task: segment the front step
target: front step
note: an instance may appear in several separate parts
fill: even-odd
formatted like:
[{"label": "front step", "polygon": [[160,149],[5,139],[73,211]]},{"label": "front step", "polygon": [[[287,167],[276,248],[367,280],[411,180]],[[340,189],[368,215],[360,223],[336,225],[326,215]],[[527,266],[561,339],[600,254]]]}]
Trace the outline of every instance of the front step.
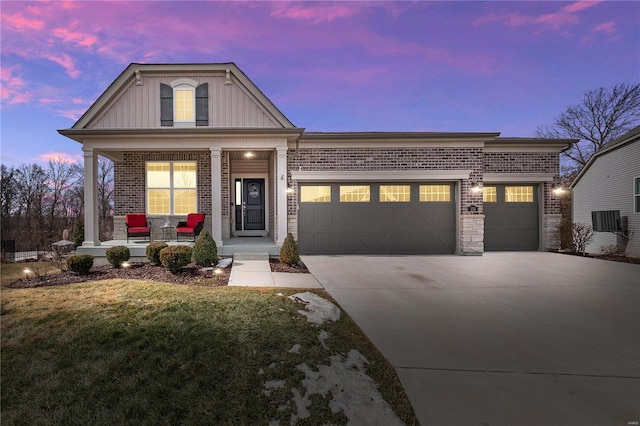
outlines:
[{"label": "front step", "polygon": [[234,261],[248,261],[252,260],[263,261],[269,261],[269,252],[258,252],[254,253],[250,252],[235,252],[233,256]]}]

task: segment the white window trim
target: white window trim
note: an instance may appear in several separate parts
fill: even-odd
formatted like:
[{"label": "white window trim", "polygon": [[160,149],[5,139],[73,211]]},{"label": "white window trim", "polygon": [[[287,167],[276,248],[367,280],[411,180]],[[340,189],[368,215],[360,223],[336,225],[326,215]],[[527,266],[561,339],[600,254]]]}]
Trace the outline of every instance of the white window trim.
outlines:
[{"label": "white window trim", "polygon": [[[173,165],[176,163],[191,163],[195,164],[196,170],[195,180],[196,179],[194,190],[196,191],[196,207],[194,213],[199,212],[198,199],[198,162],[190,160],[169,160],[165,161],[161,160],[145,161],[145,213],[152,217],[160,217],[167,216],[167,214],[159,214],[155,213],[153,214],[149,213],[148,198],[148,193],[149,189],[154,189],[169,190],[170,209],[169,216],[175,216],[186,217],[188,214],[176,214],[174,210],[174,192],[176,188],[174,186],[174,180]],[[170,185],[168,188],[149,188],[147,180],[147,166],[151,163],[169,163]],[[191,189],[189,188],[177,188],[180,189]]]},{"label": "white window trim", "polygon": [[632,204],[633,202],[632,211],[635,213],[640,213],[640,210],[636,210],[638,205],[637,200],[640,196],[640,192],[636,192],[636,189],[637,185],[635,181],[640,180],[640,176],[637,176],[632,179],[633,186],[632,189],[633,193]]},{"label": "white window trim", "polygon": [[[173,97],[174,119],[174,123],[192,123],[195,127],[196,115],[196,99],[195,88],[196,87],[184,84],[173,87]],[[177,99],[176,92],[179,91],[191,91],[192,108],[193,114],[193,119],[189,120],[181,120],[177,118],[177,110],[178,112],[177,103]]]}]

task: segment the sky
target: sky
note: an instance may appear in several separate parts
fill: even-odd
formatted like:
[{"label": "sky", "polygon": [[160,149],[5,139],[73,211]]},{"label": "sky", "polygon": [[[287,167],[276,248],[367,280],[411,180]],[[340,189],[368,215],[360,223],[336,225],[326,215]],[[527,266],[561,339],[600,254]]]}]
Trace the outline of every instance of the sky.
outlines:
[{"label": "sky", "polygon": [[478,1],[318,2],[256,1],[234,2],[200,1],[1,1],[0,6],[0,156],[3,165],[45,164],[50,158],[82,162],[81,144],[57,134],[57,129],[70,128],[130,63],[235,63],[294,124],[309,131],[342,132],[354,131],[501,132],[501,136],[533,137],[537,126],[549,124],[568,106],[577,103],[586,90],[640,81],[640,2],[636,1]]}]

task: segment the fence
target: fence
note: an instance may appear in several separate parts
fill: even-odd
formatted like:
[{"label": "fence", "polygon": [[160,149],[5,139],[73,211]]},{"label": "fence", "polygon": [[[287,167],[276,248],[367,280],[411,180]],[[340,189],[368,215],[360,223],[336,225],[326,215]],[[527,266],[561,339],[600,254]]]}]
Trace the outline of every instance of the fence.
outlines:
[{"label": "fence", "polygon": [[1,256],[2,262],[21,262],[31,260],[38,260],[45,256],[46,251],[41,246],[27,245],[22,245],[16,244],[14,240],[3,240],[1,243]]}]

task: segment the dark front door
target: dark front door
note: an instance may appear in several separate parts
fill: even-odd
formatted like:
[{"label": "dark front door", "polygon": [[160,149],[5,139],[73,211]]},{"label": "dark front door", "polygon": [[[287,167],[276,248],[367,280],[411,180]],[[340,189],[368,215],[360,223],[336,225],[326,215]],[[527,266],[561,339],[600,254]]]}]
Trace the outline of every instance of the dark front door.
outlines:
[{"label": "dark front door", "polygon": [[265,193],[264,195],[265,184],[264,179],[236,179],[236,188],[241,190],[242,194],[239,198],[243,204],[236,206],[236,230],[249,231],[261,231],[265,230]]}]

